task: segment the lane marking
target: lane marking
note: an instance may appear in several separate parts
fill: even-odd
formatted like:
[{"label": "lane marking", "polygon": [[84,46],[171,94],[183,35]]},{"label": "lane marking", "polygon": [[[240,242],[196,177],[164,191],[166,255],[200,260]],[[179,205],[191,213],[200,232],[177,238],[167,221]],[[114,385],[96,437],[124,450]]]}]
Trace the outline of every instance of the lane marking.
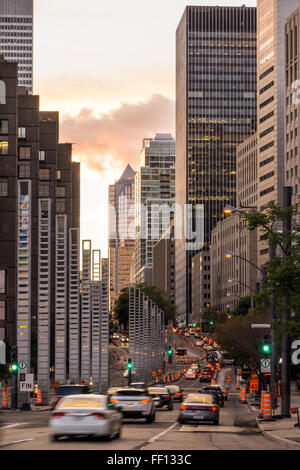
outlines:
[{"label": "lane marking", "polygon": [[159,434],[155,436],[148,441],[146,442],[151,443],[155,441],[160,437],[162,436],[175,427],[178,423],[176,422],[174,423],[168,428]]},{"label": "lane marking", "polygon": [[16,423],[8,425],[2,426],[1,425],[0,430],[7,429],[23,425],[28,424],[24,422],[25,423]]},{"label": "lane marking", "polygon": [[5,444],[0,445],[0,447],[6,447],[8,446],[17,444],[30,441],[34,440],[36,438],[30,438],[26,439],[17,441],[10,442]]}]

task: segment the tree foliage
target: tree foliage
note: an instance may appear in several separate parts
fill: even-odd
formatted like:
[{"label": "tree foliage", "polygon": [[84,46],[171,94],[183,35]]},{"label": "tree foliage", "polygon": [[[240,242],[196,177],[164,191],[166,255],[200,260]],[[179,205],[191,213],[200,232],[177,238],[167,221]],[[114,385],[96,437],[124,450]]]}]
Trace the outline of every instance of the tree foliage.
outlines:
[{"label": "tree foliage", "polygon": [[[165,291],[155,286],[148,286],[144,284],[138,284],[137,287],[141,289],[145,294],[148,297],[160,307],[164,312],[164,316],[165,324],[167,324],[169,320],[175,321],[176,312],[176,308],[169,300]],[[126,329],[128,328],[129,312],[129,288],[124,288],[121,292],[114,310],[116,317],[120,324],[124,324]]]}]

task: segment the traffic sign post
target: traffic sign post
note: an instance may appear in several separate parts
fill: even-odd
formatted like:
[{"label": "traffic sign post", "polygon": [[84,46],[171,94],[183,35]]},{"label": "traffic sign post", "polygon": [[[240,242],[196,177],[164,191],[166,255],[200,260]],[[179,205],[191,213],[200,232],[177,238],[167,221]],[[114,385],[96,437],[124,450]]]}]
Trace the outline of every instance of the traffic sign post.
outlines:
[{"label": "traffic sign post", "polygon": [[262,359],[261,359],[260,363],[261,367],[261,373],[270,373],[271,367],[271,363],[270,359],[264,359],[266,358]]},{"label": "traffic sign post", "polygon": [[34,374],[32,374],[20,373],[19,377],[20,389],[21,392],[33,392],[34,376]]}]

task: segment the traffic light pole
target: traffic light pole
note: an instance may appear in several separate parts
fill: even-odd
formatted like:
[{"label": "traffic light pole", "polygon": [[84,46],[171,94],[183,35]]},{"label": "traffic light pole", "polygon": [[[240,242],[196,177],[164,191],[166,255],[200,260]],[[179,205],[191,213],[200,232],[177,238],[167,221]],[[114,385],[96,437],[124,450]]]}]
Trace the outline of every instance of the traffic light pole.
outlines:
[{"label": "traffic light pole", "polygon": [[[18,405],[18,388],[17,390],[18,383],[18,379],[17,381],[18,375],[18,367],[15,371],[12,370],[11,381],[11,408],[13,409],[17,409]],[[11,364],[17,364],[18,359],[17,348],[16,346],[13,346],[11,352]]]},{"label": "traffic light pole", "polygon": [[[282,338],[282,379],[283,391],[282,414],[283,417],[291,417],[290,410],[290,363],[291,359],[290,354],[290,337],[286,329],[287,327],[287,323],[290,319],[290,301],[289,297],[285,297],[284,301],[283,310],[283,319],[284,330]],[[291,206],[291,187],[283,187],[283,205],[285,209]],[[291,233],[291,216],[290,218],[285,219],[283,225],[283,233],[287,234]],[[290,256],[290,244],[288,241],[287,246],[287,252],[285,256]]]}]

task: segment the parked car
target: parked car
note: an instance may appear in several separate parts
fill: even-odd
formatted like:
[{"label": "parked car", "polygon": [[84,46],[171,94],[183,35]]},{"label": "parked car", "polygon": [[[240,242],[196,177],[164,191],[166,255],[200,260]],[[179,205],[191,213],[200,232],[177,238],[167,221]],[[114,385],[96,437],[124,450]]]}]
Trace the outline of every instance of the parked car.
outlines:
[{"label": "parked car", "polygon": [[114,405],[122,414],[124,418],[136,419],[145,418],[147,423],[152,423],[155,419],[155,405],[151,397],[148,393],[146,389],[131,388],[120,388],[113,393],[110,397],[110,403]]},{"label": "parked car", "polygon": [[174,402],[177,401],[182,402],[183,400],[183,393],[179,386],[177,385],[168,385],[167,387],[172,396]]},{"label": "parked car", "polygon": [[148,387],[147,389],[149,396],[151,396],[157,408],[163,408],[167,406],[168,410],[173,410],[173,400],[172,395],[168,389],[167,387]]},{"label": "parked car", "polygon": [[60,400],[65,397],[69,395],[89,394],[93,392],[89,386],[84,384],[66,384],[62,385],[59,385],[56,390],[50,401],[50,405],[53,410],[57,405]]},{"label": "parked car", "polygon": [[215,424],[219,424],[219,406],[213,394],[199,393],[195,393],[193,394],[189,394],[183,401],[178,419],[179,424],[183,424],[189,421],[211,421]]},{"label": "parked car", "polygon": [[217,403],[218,401],[219,406],[224,407],[224,396],[222,391],[220,387],[215,385],[207,385],[202,388],[202,392],[205,393],[212,393],[216,395]]},{"label": "parked car", "polygon": [[80,395],[70,395],[62,398],[56,406],[51,415],[49,424],[51,440],[56,440],[60,437],[65,436],[70,436],[91,435],[110,438],[115,437],[120,438],[122,427],[122,414],[117,411],[114,407],[111,407],[107,396],[94,394],[88,395],[78,394]]}]

